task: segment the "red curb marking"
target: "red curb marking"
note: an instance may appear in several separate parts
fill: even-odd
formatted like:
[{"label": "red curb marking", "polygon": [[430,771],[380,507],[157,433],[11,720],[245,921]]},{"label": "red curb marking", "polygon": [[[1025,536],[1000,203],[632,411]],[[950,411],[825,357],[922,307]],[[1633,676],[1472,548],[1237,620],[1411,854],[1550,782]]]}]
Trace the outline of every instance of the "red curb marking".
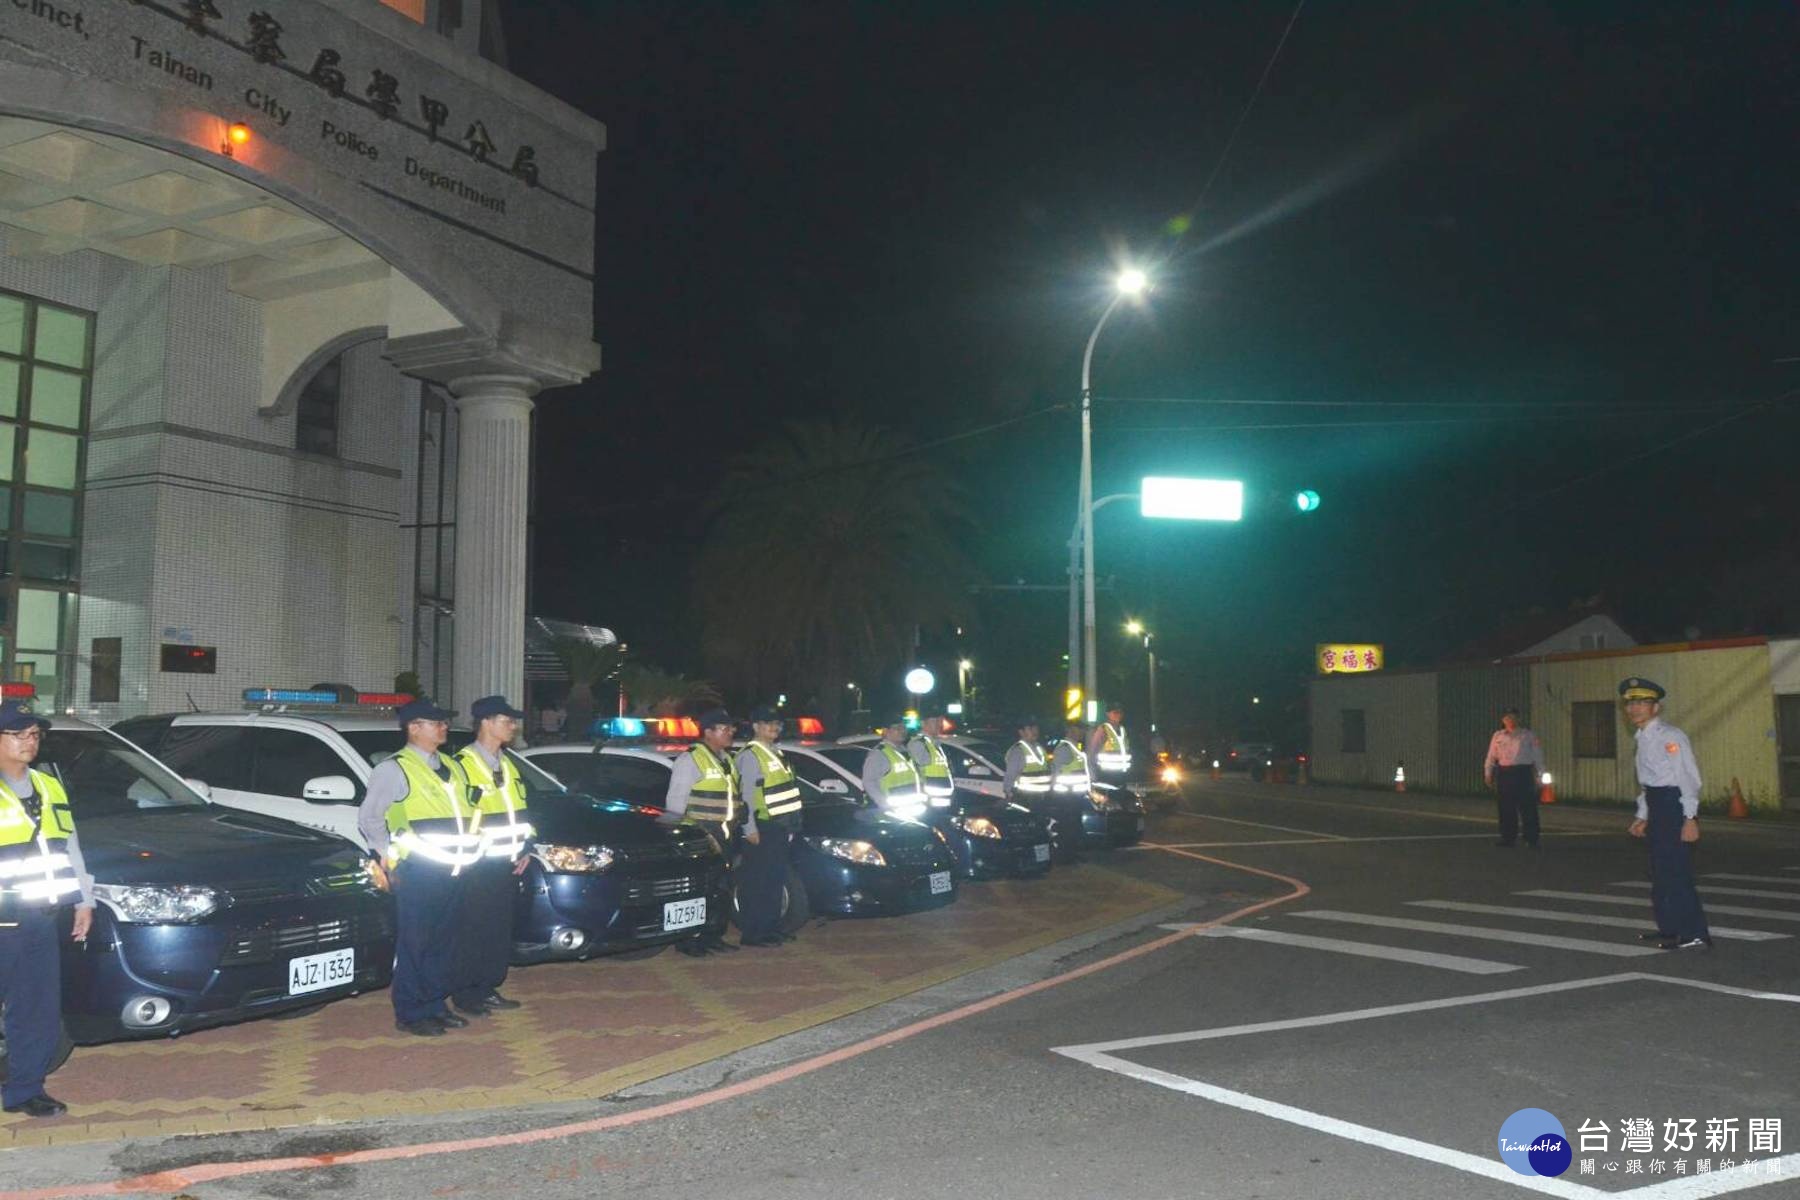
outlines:
[{"label": "red curb marking", "polygon": [[81,1184],[0,1193],[0,1200],[61,1200],[74,1197],[181,1192],[203,1183],[252,1175],[429,1157],[443,1154],[531,1144],[633,1126],[754,1093],[1038,993],[1111,968],[1270,907],[1304,897],[1312,891],[1304,882],[1281,874],[1147,841],[1149,848],[1278,880],[1292,887],[1291,893],[1242,907],[1223,916],[1153,940],[1067,972],[992,996],[749,1079],[628,1113],[507,1134],[326,1154],[202,1164],[104,1183]]}]

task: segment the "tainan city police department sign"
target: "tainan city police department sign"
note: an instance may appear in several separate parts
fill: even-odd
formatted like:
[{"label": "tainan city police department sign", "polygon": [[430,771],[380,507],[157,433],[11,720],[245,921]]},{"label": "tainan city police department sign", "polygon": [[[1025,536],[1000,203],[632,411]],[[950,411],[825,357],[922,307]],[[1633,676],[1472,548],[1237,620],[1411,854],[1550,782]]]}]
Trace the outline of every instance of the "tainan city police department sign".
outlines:
[{"label": "tainan city police department sign", "polygon": [[1382,670],[1384,663],[1384,647],[1379,644],[1317,644],[1315,651],[1316,670],[1321,674],[1360,674]]}]

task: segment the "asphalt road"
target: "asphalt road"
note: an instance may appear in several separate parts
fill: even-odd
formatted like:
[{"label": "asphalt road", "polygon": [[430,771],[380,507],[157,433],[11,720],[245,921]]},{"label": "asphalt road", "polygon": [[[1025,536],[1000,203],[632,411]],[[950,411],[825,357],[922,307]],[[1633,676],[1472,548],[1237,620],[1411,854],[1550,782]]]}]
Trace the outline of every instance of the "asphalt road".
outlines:
[{"label": "asphalt road", "polygon": [[[131,1144],[7,1155],[4,1187],[26,1189],[219,1163],[226,1178],[167,1177],[167,1190],[193,1196],[585,1197],[597,1192],[661,1198],[930,1197],[1504,1197],[1527,1189],[1572,1196],[1643,1189],[1652,1197],[1800,1196],[1800,1087],[1794,1080],[1800,1000],[1800,826],[1706,821],[1697,862],[1718,946],[1710,955],[1646,951],[1634,933],[1650,928],[1643,845],[1624,836],[1625,813],[1549,808],[1543,850],[1495,848],[1492,818],[1479,803],[1226,782],[1193,787],[1184,812],[1155,818],[1148,846],[1111,855],[1110,864],[1179,890],[1189,899],[1170,911],[635,1090],[602,1106]],[[1495,1141],[1507,1116],[1523,1108],[1545,1109],[1562,1123],[1575,1160],[1559,1178],[1518,1174],[1500,1162]],[[235,1175],[238,1161],[426,1146],[430,1153]],[[1622,1144],[1649,1121],[1650,1150]],[[1708,1122],[1732,1146],[1707,1149]]]}]

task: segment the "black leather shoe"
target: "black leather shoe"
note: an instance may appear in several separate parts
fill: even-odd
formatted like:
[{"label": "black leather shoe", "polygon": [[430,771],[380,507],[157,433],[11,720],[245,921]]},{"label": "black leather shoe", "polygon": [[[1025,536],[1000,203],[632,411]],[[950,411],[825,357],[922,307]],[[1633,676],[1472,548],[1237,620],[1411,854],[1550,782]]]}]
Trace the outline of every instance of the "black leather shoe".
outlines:
[{"label": "black leather shoe", "polygon": [[1705,952],[1713,949],[1711,938],[1695,937],[1681,940],[1671,938],[1661,944],[1664,949],[1680,951],[1696,951]]},{"label": "black leather shoe", "polygon": [[736,952],[739,947],[734,944],[724,941],[722,937],[716,937],[709,940],[704,944],[708,951],[717,951]]},{"label": "black leather shoe", "polygon": [[468,1018],[447,1011],[432,1018],[448,1029],[464,1028],[470,1024]]},{"label": "black leather shoe", "polygon": [[1645,931],[1636,935],[1638,940],[1651,943],[1659,943],[1674,940],[1671,936],[1658,931]]},{"label": "black leather shoe", "polygon": [[740,945],[761,948],[777,947],[784,944],[784,939],[778,935],[770,935],[765,937],[755,938],[740,938]]},{"label": "black leather shoe", "polygon": [[67,1105],[45,1094],[41,1093],[17,1104],[4,1106],[5,1113],[19,1113],[32,1118],[46,1118],[64,1115],[67,1111]]},{"label": "black leather shoe", "polygon": [[490,1015],[491,1010],[486,1002],[471,1004],[465,1004],[459,1001],[451,1000],[451,1005],[460,1013],[473,1018],[483,1018]]},{"label": "black leather shoe", "polygon": [[417,1036],[428,1037],[442,1036],[446,1032],[445,1027],[439,1019],[434,1017],[427,1017],[408,1022],[396,1020],[396,1030]]},{"label": "black leather shoe", "polygon": [[695,958],[705,957],[708,952],[708,947],[699,941],[690,939],[676,943],[677,950],[684,955]]},{"label": "black leather shoe", "polygon": [[507,1011],[519,1009],[524,1006],[521,1002],[502,996],[496,992],[491,992],[483,1002],[488,1010],[500,1010]]}]

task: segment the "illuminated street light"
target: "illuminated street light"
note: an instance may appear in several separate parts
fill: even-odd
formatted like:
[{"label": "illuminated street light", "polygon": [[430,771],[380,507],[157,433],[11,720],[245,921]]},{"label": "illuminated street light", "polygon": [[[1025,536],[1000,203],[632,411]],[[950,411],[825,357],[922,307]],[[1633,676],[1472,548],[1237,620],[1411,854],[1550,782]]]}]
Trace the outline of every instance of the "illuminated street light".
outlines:
[{"label": "illuminated street light", "polygon": [[1243,482],[1236,480],[1221,480],[1169,477],[1146,477],[1141,481],[1140,510],[1143,517],[1193,520],[1240,521],[1243,513]]},{"label": "illuminated street light", "polygon": [[1149,722],[1152,735],[1158,730],[1157,714],[1156,658],[1153,646],[1153,635],[1140,621],[1133,619],[1126,623],[1125,630],[1128,634],[1142,638],[1147,657],[1148,677]]}]

